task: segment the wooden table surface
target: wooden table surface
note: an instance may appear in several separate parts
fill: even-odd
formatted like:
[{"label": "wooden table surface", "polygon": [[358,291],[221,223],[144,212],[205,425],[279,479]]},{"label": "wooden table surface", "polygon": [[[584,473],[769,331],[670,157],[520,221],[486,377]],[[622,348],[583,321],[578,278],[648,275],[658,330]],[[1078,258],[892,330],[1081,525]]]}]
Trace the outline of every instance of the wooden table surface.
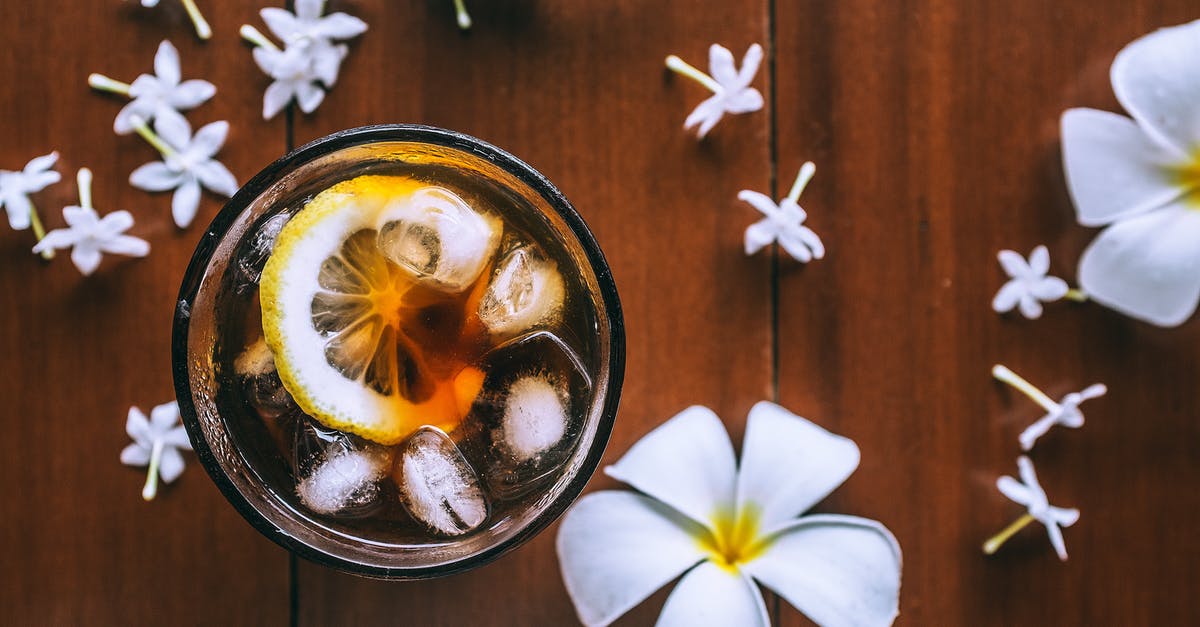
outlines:
[{"label": "wooden table surface", "polygon": [[[450,579],[413,583],[363,581],[293,558],[245,524],[195,462],[151,504],[138,496],[144,473],[118,464],[126,410],[171,399],[169,336],[176,291],[196,241],[222,202],[206,193],[195,225],[178,231],[169,220],[169,195],[134,190],[128,173],[157,155],[135,136],[116,137],[110,127],[122,100],[90,92],[84,79],[93,70],[126,80],[148,70],[158,41],[168,37],[180,50],[185,75],[217,84],[216,98],[187,115],[194,125],[225,118],[233,128],[221,158],[243,182],[289,148],[339,129],[378,122],[424,122],[470,133],[514,152],[555,181],[588,220],[611,263],[627,316],[628,362],[621,408],[605,462],[613,461],[646,432],[689,404],[712,406],[739,440],[748,408],[766,397],[857,441],[863,452],[859,471],[818,509],[881,519],[899,538],[905,557],[899,625],[1183,625],[1200,623],[1200,504],[1199,323],[1159,330],[1091,305],[1056,304],[1038,321],[996,316],[988,304],[1003,281],[995,251],[1050,245],[1055,273],[1069,278],[1091,232],[1075,225],[1060,166],[1057,119],[1072,105],[1116,109],[1107,69],[1119,47],[1153,29],[1199,17],[1188,0],[983,0],[467,1],[477,24],[466,36],[456,30],[450,0],[330,2],[368,21],[371,30],[353,43],[340,80],[316,114],[259,118],[265,79],[236,35],[240,23],[260,24],[257,2],[201,0],[216,33],[207,44],[196,40],[177,0],[146,10],[133,1],[0,2],[0,167],[12,169],[57,148],[65,182],[35,196],[50,227],[63,224],[59,208],[75,201],[74,169],[86,165],[96,172],[95,201],[102,212],[128,208],[154,249],[147,260],[106,259],[97,275],[83,279],[64,255],[48,265],[29,253],[32,234],[0,228],[0,416],[3,421],[0,604],[7,624],[412,625],[562,625],[575,621],[554,556],[555,527],[490,566]],[[1048,435],[1034,455],[1055,504],[1080,507],[1083,519],[1065,533],[1071,561],[1059,564],[1042,533],[1028,529],[992,559],[981,555],[978,544],[1021,512],[991,487],[996,475],[1015,473],[1016,433],[1040,414],[1032,404],[989,380],[992,363],[1007,364],[1056,396],[1102,380],[1111,393],[1087,405],[1085,429]],[[768,98],[764,111],[725,119],[703,143],[681,130],[683,118],[705,95],[700,87],[663,71],[663,57],[673,52],[703,67],[712,41],[741,52],[760,41],[769,52],[756,84]],[[770,252],[747,258],[741,252],[742,230],[759,216],[734,198],[744,188],[782,195],[805,159],[819,167],[802,200],[830,255],[806,268]],[[665,597],[663,590],[620,623],[651,624]],[[781,625],[807,624],[788,604],[767,596],[773,618]],[[591,488],[616,486],[597,476]]]}]

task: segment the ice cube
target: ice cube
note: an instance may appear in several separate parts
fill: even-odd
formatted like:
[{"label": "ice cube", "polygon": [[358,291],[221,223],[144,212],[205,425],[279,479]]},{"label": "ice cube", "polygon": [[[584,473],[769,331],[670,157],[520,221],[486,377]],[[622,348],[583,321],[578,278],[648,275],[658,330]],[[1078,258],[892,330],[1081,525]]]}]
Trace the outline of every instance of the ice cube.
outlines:
[{"label": "ice cube", "polygon": [[510,251],[497,265],[478,307],[478,316],[493,335],[510,336],[532,330],[537,326],[549,324],[562,308],[565,295],[562,277],[554,263],[546,259],[532,246],[521,246]]},{"label": "ice cube", "polygon": [[480,425],[488,442],[479,461],[489,492],[502,498],[516,498],[541,486],[555,477],[558,470],[571,456],[582,432],[584,419],[591,405],[592,382],[581,359],[559,335],[546,331],[540,331],[504,343],[485,356],[483,370],[489,374],[467,420],[467,426]]},{"label": "ice cube", "polygon": [[234,370],[241,381],[247,402],[265,419],[277,418],[297,408],[293,399],[284,387],[277,373],[273,355],[264,339],[260,338],[245,348],[234,361]]},{"label": "ice cube", "polygon": [[239,289],[244,290],[258,283],[262,271],[278,237],[283,228],[292,216],[292,212],[283,212],[267,218],[250,238],[246,249],[239,254],[237,262],[237,267],[244,281]]},{"label": "ice cube", "polygon": [[406,510],[416,519],[438,533],[450,536],[460,535],[479,527],[487,517],[488,506],[475,472],[449,436],[435,427],[423,427],[411,436],[402,447],[392,474]]},{"label": "ice cube", "polygon": [[382,212],[378,225],[378,247],[389,259],[445,291],[460,292],[474,282],[494,253],[502,229],[497,220],[475,211],[458,195],[442,187],[426,187],[405,198],[393,202]]},{"label": "ice cube", "polygon": [[500,443],[520,462],[528,461],[548,450],[563,439],[569,419],[566,394],[545,375],[520,377],[509,386],[500,428]]},{"label": "ice cube", "polygon": [[359,448],[336,449],[329,452],[297,485],[297,493],[305,505],[314,512],[324,514],[352,513],[372,505],[378,500],[380,489],[379,483],[390,471],[393,460],[393,452],[390,448],[372,444],[366,444]]}]

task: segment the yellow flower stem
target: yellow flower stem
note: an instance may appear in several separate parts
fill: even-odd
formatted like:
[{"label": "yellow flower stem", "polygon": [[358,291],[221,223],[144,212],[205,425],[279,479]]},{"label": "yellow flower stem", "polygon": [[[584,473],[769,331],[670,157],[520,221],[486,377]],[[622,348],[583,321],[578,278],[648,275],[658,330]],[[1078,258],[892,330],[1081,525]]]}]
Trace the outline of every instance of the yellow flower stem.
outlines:
[{"label": "yellow flower stem", "polygon": [[1026,513],[983,544],[983,552],[988,555],[994,554],[1005,542],[1036,519],[1031,514]]},{"label": "yellow flower stem", "polygon": [[148,143],[160,152],[165,157],[169,157],[176,154],[176,150],[169,145],[146,124],[145,120],[137,116],[132,116],[131,122],[136,132],[140,136]]},{"label": "yellow flower stem", "polygon": [[130,95],[131,85],[97,73],[91,73],[88,78],[88,82],[89,86],[96,90],[103,91],[125,95]]},{"label": "yellow flower stem", "polygon": [[1064,299],[1076,302],[1086,302],[1090,299],[1087,294],[1079,289],[1070,288],[1064,297]]},{"label": "yellow flower stem", "polygon": [[797,202],[804,189],[815,173],[815,164],[809,160],[803,164],[786,198],[794,203]]},{"label": "yellow flower stem", "polygon": [[147,477],[142,492],[142,498],[146,501],[151,501],[156,497],[160,463],[163,450],[163,442],[160,438],[154,441],[148,469]]},{"label": "yellow flower stem", "polygon": [[453,0],[456,13],[457,23],[460,29],[467,30],[471,28],[472,24],[471,18],[465,7],[463,0]]},{"label": "yellow flower stem", "polygon": [[257,47],[261,47],[278,52],[281,50],[262,33],[254,27],[250,25],[242,25],[239,30],[239,34],[243,39]]},{"label": "yellow flower stem", "polygon": [[[46,237],[46,231],[36,208],[31,201],[30,206],[30,217],[31,227],[38,243]],[[54,258],[55,254],[54,250],[49,248],[44,250],[40,253],[43,259],[49,260]]]},{"label": "yellow flower stem", "polygon": [[1048,412],[1058,411],[1059,407],[1057,403],[1027,381],[1003,365],[995,365],[991,371],[994,378],[1009,385],[1024,394]]},{"label": "yellow flower stem", "polygon": [[193,0],[180,0],[193,24],[199,39],[206,40],[210,39],[212,35],[212,31],[210,26],[201,13]]},{"label": "yellow flower stem", "polygon": [[666,67],[672,71],[696,81],[714,93],[720,92],[722,88],[713,78],[684,61],[679,57],[675,55],[671,55],[666,58]]}]

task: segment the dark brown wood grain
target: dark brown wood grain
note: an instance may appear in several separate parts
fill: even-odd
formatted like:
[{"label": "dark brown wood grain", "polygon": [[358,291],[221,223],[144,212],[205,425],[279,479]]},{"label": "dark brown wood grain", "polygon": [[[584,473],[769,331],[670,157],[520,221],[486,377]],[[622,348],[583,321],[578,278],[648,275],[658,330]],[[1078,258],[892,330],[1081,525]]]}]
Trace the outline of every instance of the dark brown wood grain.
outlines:
[{"label": "dark brown wood grain", "polygon": [[179,282],[199,236],[222,202],[206,194],[194,226],[180,232],[170,220],[170,194],[147,194],[128,185],[129,172],[158,155],[136,136],[116,137],[111,124],[124,100],[91,92],[85,80],[93,70],[127,81],[150,69],[159,41],[168,37],[180,51],[185,77],[206,78],[218,86],[217,96],[188,115],[194,126],[223,118],[233,127],[221,158],[242,180],[285,149],[284,124],[265,124],[257,117],[261,87],[251,76],[247,52],[237,42],[236,28],[253,3],[223,2],[220,12],[204,1],[217,35],[209,43],[198,43],[178,3],[168,0],[152,11],[132,2],[0,2],[0,72],[5,86],[0,90],[0,167],[19,170],[29,158],[58,149],[64,182],[34,196],[49,227],[63,226],[61,207],[77,203],[75,169],[86,165],[95,171],[94,202],[101,213],[129,209],[137,222],[131,233],[149,240],[153,251],[145,260],[108,257],[94,276],[83,279],[64,253],[47,265],[30,252],[33,233],[0,227],[0,291],[4,305],[0,330],[0,402],[4,436],[0,472],[6,486],[0,528],[0,597],[7,624],[282,624],[288,620],[288,557],[241,520],[191,456],[188,470],[149,504],[139,497],[145,471],[119,465],[118,454],[129,441],[123,430],[128,406],[149,407],[172,399],[169,336]]},{"label": "dark brown wood grain", "polygon": [[[1199,416],[1200,322],[1160,331],[1088,304],[1055,304],[1037,321],[993,314],[988,305],[1004,278],[994,258],[998,249],[1050,245],[1054,273],[1068,278],[1093,232],[1076,226],[1061,173],[1058,116],[1072,105],[1116,110],[1107,69],[1117,49],[1147,31],[1197,18],[1195,4],[1179,0],[1050,3],[1033,0],[738,0],[731,2],[468,0],[475,29],[459,33],[450,1],[333,0],[330,7],[363,17],[371,29],[353,43],[339,82],[315,114],[260,120],[263,77],[236,36],[240,23],[258,24],[261,2],[200,0],[217,34],[210,43],[197,42],[177,0],[146,10],[136,2],[0,2],[0,168],[17,169],[32,157],[58,148],[65,181],[35,197],[50,228],[62,224],[60,208],[75,201],[74,170],[85,165],[96,171],[95,202],[102,212],[128,208],[153,251],[144,261],[108,257],[95,276],[82,279],[64,254],[47,265],[28,252],[33,234],[0,227],[0,425],[0,474],[8,488],[0,526],[0,601],[11,624],[430,625],[561,625],[575,622],[553,551],[557,525],[490,566],[445,580],[397,583],[362,580],[292,558],[244,523],[195,463],[152,504],[139,499],[143,472],[118,465],[126,408],[159,404],[172,396],[168,337],[178,284],[198,237],[222,203],[206,194],[194,226],[181,232],[170,223],[170,196],[132,189],[127,174],[157,155],[135,136],[117,137],[110,125],[123,100],[90,92],[84,80],[94,70],[125,80],[149,70],[157,42],[167,37],[180,48],[185,76],[214,81],[218,96],[188,115],[194,126],[226,118],[233,128],[221,158],[242,181],[293,146],[347,127],[386,122],[428,123],[478,135],[529,162],[558,185],[592,227],[613,268],[628,324],[628,362],[620,412],[605,462],[612,462],[648,431],[691,403],[714,407],[739,443],[746,411],[767,397],[860,444],[863,464],[819,509],[878,518],[896,534],[906,554],[899,624],[906,625],[1200,624],[1200,538]],[[992,363],[1005,363],[1056,397],[1102,380],[1110,395],[1085,405],[1086,427],[1047,435],[1032,456],[1053,502],[1082,509],[1081,522],[1065,532],[1071,561],[1059,563],[1038,528],[1026,530],[990,559],[978,544],[1021,513],[992,487],[997,475],[1015,473],[1018,432],[1041,415],[1036,406],[989,379]],[[769,99],[764,111],[725,119],[700,143],[680,128],[704,90],[663,70],[663,57],[673,52],[703,68],[713,41],[741,53],[754,41],[769,49],[756,85]],[[804,160],[815,160],[818,172],[801,200],[830,254],[806,267],[765,252],[747,259],[741,252],[742,229],[759,216],[735,197],[741,188],[783,195]],[[619,622],[652,625],[670,585]],[[797,611],[768,594],[772,616],[782,625],[808,624]],[[618,487],[599,475],[590,489]]]}]

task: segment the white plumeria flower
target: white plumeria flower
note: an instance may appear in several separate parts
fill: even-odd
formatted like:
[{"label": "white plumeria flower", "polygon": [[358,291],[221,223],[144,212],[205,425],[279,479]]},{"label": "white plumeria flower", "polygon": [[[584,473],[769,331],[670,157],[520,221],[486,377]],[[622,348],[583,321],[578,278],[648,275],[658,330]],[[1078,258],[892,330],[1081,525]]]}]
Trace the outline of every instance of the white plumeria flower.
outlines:
[{"label": "white plumeria flower", "polygon": [[1022,450],[1027,451],[1031,450],[1038,439],[1049,431],[1053,426],[1058,425],[1070,428],[1081,428],[1086,420],[1078,406],[1084,401],[1101,397],[1107,393],[1107,386],[1099,383],[1091,385],[1079,392],[1066,394],[1060,402],[1056,402],[1043,392],[1008,368],[1002,365],[995,365],[992,370],[993,377],[1011,386],[1021,392],[1044,409],[1046,413],[1043,417],[1028,427],[1020,434],[1019,439]]},{"label": "white plumeria flower", "polygon": [[304,113],[310,113],[316,109],[324,98],[324,89],[332,88],[337,80],[341,64],[349,52],[348,46],[333,42],[357,37],[367,30],[367,24],[360,19],[341,12],[323,16],[324,0],[297,0],[295,14],[279,8],[266,8],[259,12],[268,27],[284,44],[282,50],[251,25],[242,25],[241,36],[256,46],[253,55],[256,63],[273,81],[264,95],[263,115],[266,120],[277,114],[294,98]]},{"label": "white plumeria flower", "polygon": [[888,625],[897,614],[902,551],[891,533],[879,522],[851,516],[821,513],[797,518],[841,484],[859,464],[859,449],[851,440],[830,433],[770,402],[759,402],[750,411],[739,465],[721,420],[709,409],[697,406],[685,410],[640,440],[606,473],[639,491],[598,491],[585,496],[565,515],[557,537],[557,549],[566,586],[582,622],[590,627],[609,624],[670,581],[685,573],[664,606],[657,625],[766,625],[770,622],[755,580],[774,591],[822,625]]},{"label": "white plumeria flower", "polygon": [[740,71],[735,65],[734,57],[729,50],[717,44],[711,45],[709,52],[711,77],[674,55],[667,57],[666,64],[669,69],[694,80],[712,91],[713,95],[697,106],[684,122],[685,129],[697,128],[697,137],[702,138],[718,123],[725,113],[738,114],[756,111],[763,107],[764,101],[761,93],[751,86],[763,57],[763,48],[755,42],[745,53]]},{"label": "white plumeria flower", "polygon": [[148,466],[147,478],[141,494],[147,502],[155,497],[159,478],[165,483],[171,483],[183,472],[185,464],[181,450],[193,450],[184,427],[180,423],[179,405],[173,401],[153,407],[149,420],[138,407],[130,407],[127,418],[126,431],[133,442],[122,450],[120,457],[122,464],[138,467]]},{"label": "white plumeria flower", "polygon": [[[56,151],[49,154],[34,158],[21,171],[12,171],[0,169],[0,204],[6,211],[10,225],[15,230],[23,230],[32,226],[36,238],[40,242],[46,234],[38,213],[29,195],[37,192],[61,180],[61,175],[56,171],[52,170],[59,156]],[[47,259],[53,258],[53,250],[47,250],[42,256]]]},{"label": "white plumeria flower", "polygon": [[175,190],[172,202],[172,215],[177,227],[186,228],[197,214],[202,187],[226,197],[232,196],[238,189],[237,180],[225,166],[213,158],[223,145],[230,126],[226,121],[214,122],[200,128],[193,137],[189,123],[184,119],[165,118],[157,121],[155,127],[157,134],[149,128],[143,120],[134,117],[135,130],[162,154],[164,160],[144,164],[131,173],[129,181],[133,186],[149,191]]},{"label": "white plumeria flower", "polygon": [[81,205],[64,207],[63,215],[68,227],[52,230],[41,239],[33,249],[35,253],[71,248],[71,261],[84,276],[92,274],[100,264],[103,253],[139,257],[145,257],[149,252],[149,244],[144,240],[124,233],[135,224],[132,215],[124,210],[112,212],[101,218],[92,206],[91,191],[92,173],[88,168],[81,168],[77,176]]},{"label": "white plumeria flower", "polygon": [[1200,210],[1200,108],[1200,21],[1160,30],[1132,42],[1117,55],[1110,70],[1115,96],[1131,117],[1085,108],[1068,110],[1062,117],[1062,149],[1066,178],[1080,225],[1108,227],[1088,246],[1079,263],[1079,285],[1092,299],[1125,315],[1164,327],[1177,326],[1194,314],[1200,295]]},{"label": "white plumeria flower", "polygon": [[148,122],[165,117],[182,117],[181,111],[189,110],[209,100],[216,92],[215,86],[207,81],[196,79],[181,81],[181,70],[178,52],[169,41],[164,40],[160,44],[154,59],[155,75],[143,74],[137,77],[132,84],[127,84],[94,72],[88,79],[89,85],[96,89],[126,95],[133,99],[120,110],[114,122],[114,132],[124,135],[134,131],[133,118],[138,117]]},{"label": "white plumeria flower", "polygon": [[1009,499],[1027,508],[1027,512],[999,534],[988,541],[984,546],[985,553],[992,554],[1007,540],[1030,523],[1036,520],[1045,526],[1051,543],[1060,559],[1065,561],[1068,557],[1061,528],[1070,526],[1079,520],[1080,513],[1078,509],[1051,506],[1044,491],[1038,481],[1032,461],[1028,457],[1022,456],[1017,460],[1020,480],[1007,476],[999,477],[996,484],[1000,492]]},{"label": "white plumeria flower", "polygon": [[1043,245],[1038,245],[1031,253],[1028,260],[1013,250],[1001,250],[997,256],[1001,267],[1010,278],[1001,288],[994,297],[991,308],[998,313],[1005,313],[1017,308],[1026,319],[1039,319],[1043,312],[1042,302],[1052,302],[1066,298],[1078,301],[1087,300],[1081,291],[1071,289],[1063,279],[1048,275],[1050,264],[1049,250]]},{"label": "white plumeria flower", "polygon": [[802,167],[789,193],[778,205],[764,194],[749,190],[739,191],[738,199],[748,203],[766,216],[746,229],[744,239],[745,253],[750,256],[772,242],[778,242],[787,253],[800,262],[806,263],[814,259],[823,259],[826,250],[819,237],[809,228],[802,225],[808,215],[798,204],[799,196],[816,171],[813,162],[806,162]]},{"label": "white plumeria flower", "polygon": [[[181,3],[193,24],[198,37],[204,40],[210,39],[212,35],[212,31],[210,26],[201,13],[193,0],[181,0]],[[149,8],[157,6],[160,0],[141,0],[142,6]]]}]

